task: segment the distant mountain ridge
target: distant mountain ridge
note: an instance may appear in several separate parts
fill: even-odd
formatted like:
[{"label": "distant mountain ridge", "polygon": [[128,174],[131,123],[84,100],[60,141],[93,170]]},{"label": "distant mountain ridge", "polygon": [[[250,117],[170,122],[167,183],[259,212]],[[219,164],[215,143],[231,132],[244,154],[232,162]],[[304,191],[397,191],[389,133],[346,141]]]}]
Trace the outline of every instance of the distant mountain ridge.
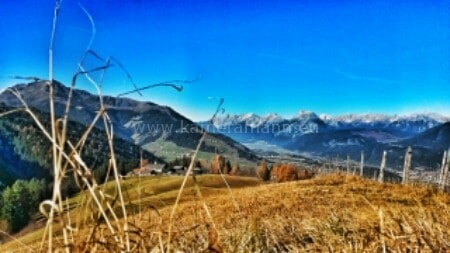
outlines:
[{"label": "distant mountain ridge", "polygon": [[450,131],[449,126],[450,118],[434,113],[389,116],[381,114],[350,114],[339,116],[318,115],[309,111],[301,111],[289,120],[273,113],[263,117],[255,114],[233,115],[224,115],[218,118],[212,125],[204,122],[198,123],[208,130],[224,134],[252,147],[263,150],[270,150],[275,145],[288,151],[327,158],[335,156],[345,157],[349,155],[357,161],[362,150],[366,155],[366,161],[375,165],[379,163],[383,150],[390,150],[390,165],[398,168],[401,164],[401,158],[407,146],[414,146],[416,158],[414,164],[428,167],[439,161],[439,157],[450,145],[449,141]]},{"label": "distant mountain ridge", "polygon": [[438,151],[444,150],[450,147],[450,122],[446,122],[446,123],[430,129],[413,137],[400,142],[404,145],[408,145],[412,146],[417,145],[421,145],[422,147]]},{"label": "distant mountain ridge", "polygon": [[271,113],[264,116],[260,116],[256,114],[250,113],[239,115],[232,115],[228,114],[223,116],[218,117],[214,123],[214,127],[218,129],[224,128],[240,124],[253,128],[261,128],[269,125],[280,124],[288,125],[292,123],[301,122],[305,124],[313,123],[311,127],[311,132],[314,132],[314,123],[320,125],[324,124],[329,128],[356,128],[360,127],[369,128],[388,128],[397,129],[402,131],[418,133],[426,130],[446,122],[450,121],[450,117],[445,116],[435,113],[424,113],[405,115],[363,114],[348,114],[337,116],[331,116],[323,114],[319,115],[310,111],[301,111],[291,118],[284,118],[275,113]]},{"label": "distant mountain ridge", "polygon": [[313,112],[307,111],[301,111],[296,115],[289,119],[283,118],[277,114],[273,113],[263,116],[250,113],[241,115],[232,115],[228,114],[217,118],[213,124],[206,122],[200,122],[199,124],[210,131],[225,134],[241,142],[266,141],[273,143],[277,143],[289,141],[294,141],[304,135],[327,133],[343,130],[348,130],[361,131],[361,136],[374,138],[379,142],[392,142],[411,137],[449,121],[450,118],[435,113],[423,114],[414,114],[402,116],[395,115],[391,116],[380,114],[350,114],[334,117],[323,115],[320,116]]}]

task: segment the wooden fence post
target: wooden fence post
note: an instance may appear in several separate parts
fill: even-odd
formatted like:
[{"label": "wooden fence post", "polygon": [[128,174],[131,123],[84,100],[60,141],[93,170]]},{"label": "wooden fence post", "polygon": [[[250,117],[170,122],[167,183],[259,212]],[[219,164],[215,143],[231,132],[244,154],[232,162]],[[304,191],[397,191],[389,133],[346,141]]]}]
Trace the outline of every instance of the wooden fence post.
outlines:
[{"label": "wooden fence post", "polygon": [[402,184],[407,184],[409,180],[409,172],[411,168],[412,152],[412,148],[410,147],[408,147],[406,152],[405,154],[403,170]]},{"label": "wooden fence post", "polygon": [[330,156],[329,162],[328,167],[329,165],[329,173],[333,172],[333,166],[332,157]]},{"label": "wooden fence post", "polygon": [[384,182],[384,172],[386,165],[386,163],[387,151],[383,151],[382,161],[381,162],[380,171],[378,179],[379,182],[382,183]]},{"label": "wooden fence post", "polygon": [[444,172],[447,160],[447,150],[445,150],[443,156],[442,160],[441,167],[439,175],[439,179],[438,184],[439,185],[441,186],[443,181]]},{"label": "wooden fence post", "polygon": [[347,174],[350,174],[350,159],[349,155],[347,155],[347,159],[346,163],[347,167]]},{"label": "wooden fence post", "polygon": [[445,190],[447,180],[450,164],[450,149],[447,151],[446,162],[443,170],[441,184],[441,189],[444,190]]},{"label": "wooden fence post", "polygon": [[364,173],[363,174],[364,168],[364,151],[361,151],[361,155],[360,170],[360,176],[363,177]]},{"label": "wooden fence post", "polygon": [[340,171],[339,164],[339,154],[337,154],[336,159],[336,169],[338,173]]}]

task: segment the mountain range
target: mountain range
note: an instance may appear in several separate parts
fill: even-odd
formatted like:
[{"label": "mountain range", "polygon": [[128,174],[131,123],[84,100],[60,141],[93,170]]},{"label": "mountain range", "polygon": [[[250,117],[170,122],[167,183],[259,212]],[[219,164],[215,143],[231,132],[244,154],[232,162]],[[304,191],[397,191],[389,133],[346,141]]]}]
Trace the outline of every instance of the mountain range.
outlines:
[{"label": "mountain range", "polygon": [[271,113],[265,116],[261,116],[251,113],[239,115],[232,115],[228,114],[217,118],[214,122],[214,127],[218,129],[223,129],[229,127],[233,127],[237,125],[243,125],[252,128],[265,128],[273,126],[278,126],[282,133],[291,133],[293,137],[304,134],[318,132],[319,129],[349,129],[360,128],[383,129],[388,129],[403,132],[406,134],[412,134],[419,133],[446,122],[450,121],[450,117],[443,116],[436,113],[429,113],[405,115],[401,116],[397,115],[369,114],[350,114],[338,116],[321,115],[308,111],[301,111],[290,119],[284,118],[275,113]]},{"label": "mountain range", "polygon": [[[189,154],[197,145],[203,130],[196,124],[167,106],[162,106],[149,102],[143,102],[121,97],[103,96],[104,104],[113,128],[116,141],[116,148],[119,152],[118,156],[128,158],[123,161],[139,160],[139,148],[145,150],[150,161],[168,162],[180,156]],[[7,185],[14,179],[36,176],[49,175],[48,153],[49,143],[37,129],[29,116],[24,113],[19,113],[0,118],[0,147],[3,151],[0,155],[0,181]],[[84,90],[74,89],[72,95],[72,100],[69,117],[71,128],[75,130],[73,137],[79,136],[94,119],[100,107],[99,97]],[[224,154],[228,159],[234,162],[254,162],[258,157],[248,148],[226,136],[212,133],[208,135],[201,149],[201,158],[208,159],[216,153]],[[19,84],[10,88],[19,92],[31,109],[43,118],[44,124],[49,125],[49,86],[45,80],[24,84]],[[106,149],[100,149],[95,147],[106,147],[103,121],[100,120],[95,126],[94,137],[91,141],[93,146],[85,149],[99,154],[92,155],[90,161],[95,160],[96,155],[100,158],[107,157],[108,153]],[[69,93],[69,88],[54,80],[54,90],[55,112],[57,117],[63,117]],[[11,108],[17,108],[22,106],[17,98],[11,93],[3,90],[0,94],[0,113]],[[21,130],[29,127],[34,128],[25,136]],[[130,170],[132,166],[128,166],[125,170]],[[11,159],[18,162],[11,164]]]},{"label": "mountain range", "polygon": [[449,125],[450,118],[435,113],[404,115],[363,114],[365,115],[352,114],[337,116],[318,115],[309,111],[301,111],[289,120],[274,113],[263,116],[250,113],[241,115],[223,115],[211,124],[207,122],[198,123],[210,131],[224,134],[254,149],[267,150],[273,150],[274,146],[279,147],[282,151],[318,156],[323,158],[351,156],[352,160],[359,160],[360,152],[364,152],[367,161],[375,165],[379,164],[383,150],[387,150],[390,158],[387,164],[394,168],[401,168],[403,156],[407,146],[412,146],[415,159],[412,165],[435,168],[435,164],[440,162],[440,157],[445,149],[449,147],[450,132]]},{"label": "mountain range", "polygon": [[[266,151],[304,155],[325,160],[337,157],[345,158],[348,154],[353,161],[358,161],[360,154],[364,152],[367,163],[378,167],[383,150],[388,150],[388,166],[394,169],[401,168],[405,151],[408,146],[413,146],[413,165],[431,169],[437,168],[443,153],[450,145],[450,118],[436,114],[415,114],[406,116],[374,114],[333,116],[321,115],[308,111],[301,111],[289,120],[274,113],[262,117],[251,113],[240,115],[221,115],[213,122],[203,122],[195,123],[168,107],[121,97],[103,96],[104,103],[114,130],[116,149],[122,163],[121,168],[123,174],[130,170],[138,159],[139,149],[142,148],[150,161],[169,162],[179,157],[190,153],[196,146],[204,129],[210,133],[201,148],[200,156],[205,159],[209,159],[216,153],[224,154],[231,162],[253,163],[258,160],[257,152]],[[0,118],[0,187],[8,184],[19,178],[50,177],[49,149],[50,145],[26,113],[17,113]],[[84,90],[74,89],[69,117],[71,132],[71,138],[76,139],[94,119],[100,107],[99,97]],[[44,120],[44,124],[49,124],[48,105],[49,88],[46,81],[38,81],[11,87],[19,92],[30,107]],[[86,158],[92,166],[103,169],[96,173],[100,176],[105,168],[108,158],[102,122],[95,124],[92,141],[88,143]],[[58,117],[62,117],[69,94],[69,88],[54,80],[55,100],[55,112]],[[6,90],[0,93],[0,113],[21,106],[17,98]]]}]

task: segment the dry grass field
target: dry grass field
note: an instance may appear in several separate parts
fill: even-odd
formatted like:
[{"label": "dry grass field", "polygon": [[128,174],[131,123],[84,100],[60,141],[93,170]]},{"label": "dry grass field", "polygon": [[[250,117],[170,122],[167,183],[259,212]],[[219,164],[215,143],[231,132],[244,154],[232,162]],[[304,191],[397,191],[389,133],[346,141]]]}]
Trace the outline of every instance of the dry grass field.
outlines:
[{"label": "dry grass field", "polygon": [[[49,119],[43,121],[18,90],[11,88],[4,91],[12,94],[17,100],[20,108],[3,112],[0,117],[21,111],[29,115],[40,132],[50,142],[52,163],[52,196],[40,204],[41,216],[16,235],[11,236],[2,230],[0,252],[282,252],[450,252],[450,195],[428,185],[405,185],[381,183],[345,174],[319,174],[313,179],[283,183],[262,183],[257,178],[219,175],[205,175],[194,177],[157,176],[122,178],[118,164],[119,158],[115,150],[114,140],[115,134],[111,106],[105,102],[102,88],[106,72],[115,65],[126,75],[133,87],[118,96],[127,95],[158,87],[166,87],[179,91],[183,91],[183,85],[194,81],[177,80],[141,86],[136,85],[127,70],[113,56],[103,57],[91,48],[96,34],[96,27],[93,17],[81,4],[79,6],[91,25],[91,36],[72,76],[68,95],[63,107],[58,106],[57,87],[54,82],[54,48],[55,38],[61,32],[71,32],[57,26],[62,1],[55,0],[48,52],[48,81],[43,80],[48,86]],[[91,113],[95,116],[77,140],[70,139],[70,112],[73,105],[72,95],[79,77],[85,77],[96,91],[99,104]],[[108,169],[104,184],[98,183],[93,175],[96,168],[90,168],[83,154],[86,142],[92,141],[92,131],[100,125],[105,134],[105,144],[109,151]],[[192,159],[186,174],[193,172],[196,159],[206,155],[200,149],[207,140],[208,132],[198,129],[198,142],[195,151],[189,149]],[[189,150],[177,149],[170,143],[164,146],[157,142],[146,144],[152,150],[164,148],[159,155],[169,159]],[[70,199],[65,199],[62,189],[68,182],[68,177],[73,177],[84,191]],[[222,97],[209,121],[213,123],[217,115],[224,112]],[[19,76],[18,79],[33,80],[37,78]],[[98,63],[91,67],[92,58]]]},{"label": "dry grass field", "polygon": [[[131,251],[136,252],[220,252],[448,252],[450,248],[450,196],[430,187],[417,185],[406,186],[393,184],[382,184],[369,180],[342,174],[327,174],[308,180],[274,184],[262,184],[255,179],[243,177],[225,177],[231,188],[227,188],[221,176],[206,175],[197,177],[197,184],[189,180],[171,223],[170,214],[181,183],[182,177],[146,177],[125,179],[122,186],[127,204]],[[70,209],[71,232],[69,236],[72,243],[65,248],[75,252],[121,252],[94,205],[88,204],[89,194],[83,193],[67,201]],[[44,227],[0,246],[0,252],[26,252],[39,251]],[[61,225],[55,227],[55,243],[60,250],[64,251]],[[103,186],[108,196],[112,198],[114,186],[110,183]],[[170,249],[168,243],[169,223],[172,225]],[[114,209],[120,206],[115,204]]]}]

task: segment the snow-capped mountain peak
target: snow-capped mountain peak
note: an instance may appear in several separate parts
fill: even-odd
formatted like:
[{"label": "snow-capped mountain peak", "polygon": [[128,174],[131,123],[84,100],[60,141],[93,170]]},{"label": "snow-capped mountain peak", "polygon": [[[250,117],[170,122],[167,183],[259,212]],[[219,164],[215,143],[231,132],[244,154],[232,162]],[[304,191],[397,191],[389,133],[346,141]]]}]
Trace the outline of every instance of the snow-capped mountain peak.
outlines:
[{"label": "snow-capped mountain peak", "polygon": [[450,121],[450,117],[447,117],[437,113],[415,113],[406,116],[400,117],[398,118],[403,120],[418,121],[428,121],[433,120],[440,123],[444,123]]},{"label": "snow-capped mountain peak", "polygon": [[261,125],[262,121],[261,117],[253,113],[249,113],[239,116],[240,123],[241,122],[245,122],[246,125],[251,127],[254,128],[255,128]]},{"label": "snow-capped mountain peak", "polygon": [[217,119],[214,124],[216,127],[221,128],[240,124],[252,128],[263,128],[283,123],[283,127],[277,128],[286,135],[296,135],[306,133],[313,133],[318,131],[322,128],[348,129],[353,128],[366,128],[393,129],[402,131],[408,133],[419,133],[443,123],[450,121],[450,118],[436,113],[420,113],[408,115],[388,115],[376,113],[360,114],[347,114],[336,116],[322,114],[319,116],[315,113],[311,111],[301,110],[290,119],[284,118],[275,113],[270,113],[264,116],[260,116],[253,113],[248,113],[240,115],[232,115],[228,114]]},{"label": "snow-capped mountain peak", "polygon": [[333,117],[331,117],[330,120],[342,122],[347,123],[356,123],[354,122],[360,123],[364,123],[385,122],[389,122],[391,119],[391,117],[381,114],[348,114],[339,116]]},{"label": "snow-capped mountain peak", "polygon": [[262,118],[263,122],[266,124],[275,124],[280,122],[284,120],[283,118],[276,113],[270,113],[263,117]]},{"label": "snow-capped mountain peak", "polygon": [[238,117],[242,120],[246,120],[250,119],[259,118],[259,116],[253,113],[247,113],[242,115],[241,115]]},{"label": "snow-capped mountain peak", "polygon": [[304,121],[311,120],[316,120],[321,119],[315,113],[311,111],[302,110],[298,112],[291,120],[300,120]]}]

